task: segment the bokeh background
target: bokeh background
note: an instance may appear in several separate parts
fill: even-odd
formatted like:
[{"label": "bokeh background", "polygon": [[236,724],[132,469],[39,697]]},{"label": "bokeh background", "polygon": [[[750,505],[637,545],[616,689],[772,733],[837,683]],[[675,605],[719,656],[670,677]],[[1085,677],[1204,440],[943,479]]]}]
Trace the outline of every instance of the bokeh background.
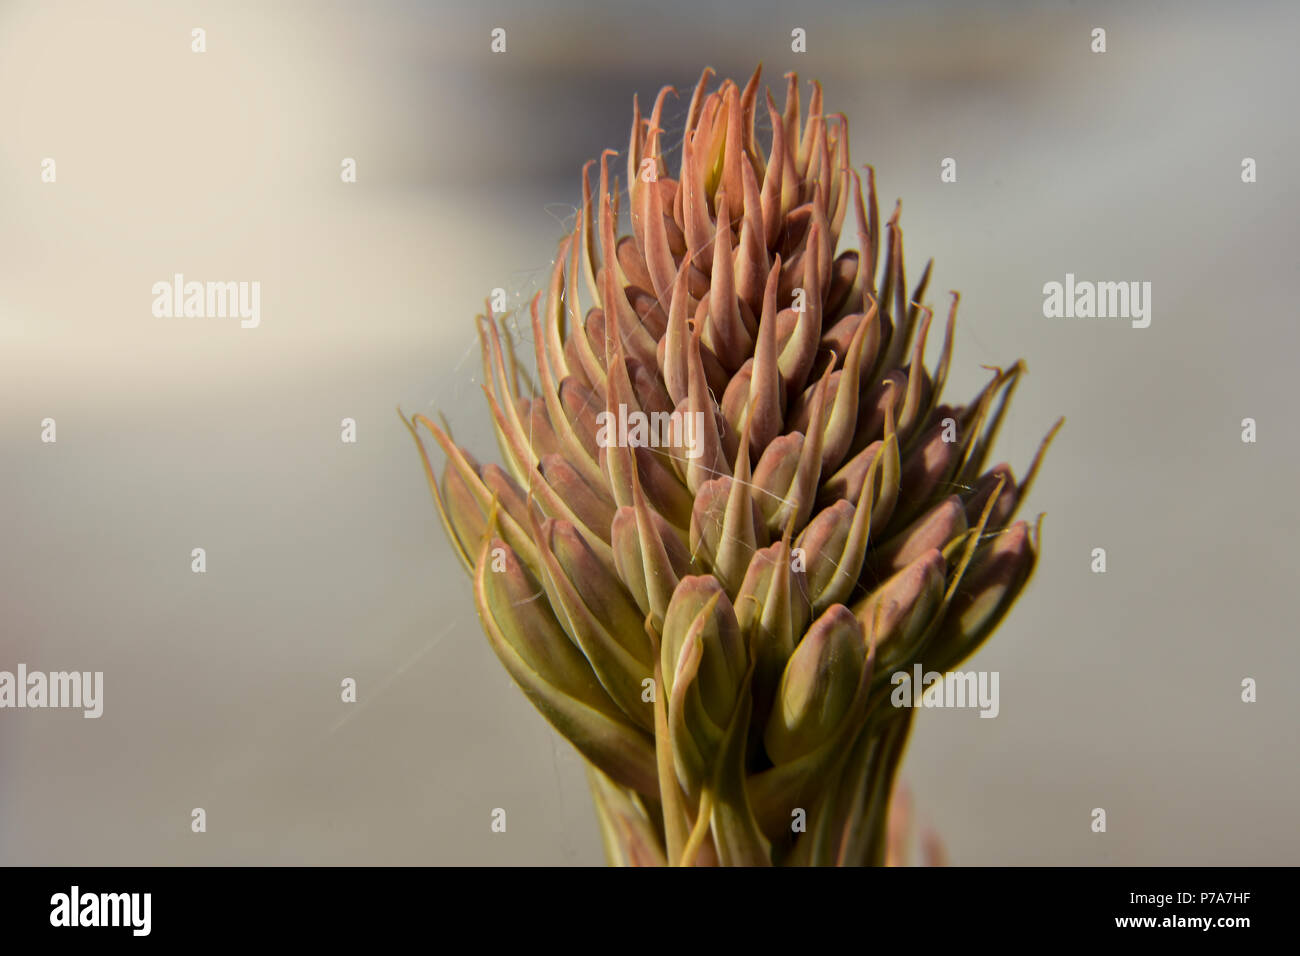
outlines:
[{"label": "bokeh background", "polygon": [[[413,446],[395,411],[446,411],[461,439],[491,458],[472,317],[497,285],[520,305],[539,288],[579,195],[580,164],[626,142],[633,93],[646,105],[665,82],[685,93],[668,111],[676,124],[704,65],[743,81],[760,60],[779,100],[786,70],[825,84],[827,109],[848,114],[854,163],[874,163],[885,210],[901,196],[910,269],[937,259],[930,302],[963,292],[950,394],[973,395],[992,364],[1029,361],[999,448],[1020,473],[1053,420],[1067,416],[1027,509],[1045,512],[1043,558],[1033,585],[972,667],[1001,672],[1001,715],[924,710],[903,767],[921,822],[939,831],[955,864],[1294,864],[1300,861],[1296,593],[1297,155],[1296,4],[898,2],[414,3],[391,2],[0,2],[0,669],[103,670],[105,715],[93,722],[72,711],[0,711],[0,862],[8,864],[599,864],[603,858],[579,759],[512,686],[480,634],[466,580],[444,541]],[[1065,276],[1153,283],[1152,324],[1043,318],[1042,285]],[[178,272],[195,279],[261,281],[263,321],[153,318],[151,284]],[[958,183],[940,184],[939,161],[957,158]],[[358,444],[340,443],[341,418],[357,419]],[[1089,572],[1093,547],[1108,549],[1108,573]],[[507,53],[489,53],[491,28],[507,29]],[[207,574],[190,573],[191,548],[207,549]],[[1107,809],[1108,833],[1091,833],[1091,808]],[[1258,444],[1240,442],[1245,416],[1258,419]],[[1258,680],[1258,703],[1240,702],[1242,678]],[[358,183],[340,182],[342,158],[357,159]],[[57,444],[40,442],[42,418],[57,419]],[[342,678],[358,681],[358,703],[340,702]],[[190,832],[191,808],[207,810],[207,833]],[[1258,160],[1258,183],[1239,180],[1245,156]],[[792,28],[807,29],[807,53],[790,52]],[[207,53],[191,53],[191,28],[207,30]],[[1108,52],[1089,52],[1095,26],[1107,29]],[[57,160],[57,184],[39,181],[43,158]],[[495,807],[508,810],[507,833],[489,832]]]}]

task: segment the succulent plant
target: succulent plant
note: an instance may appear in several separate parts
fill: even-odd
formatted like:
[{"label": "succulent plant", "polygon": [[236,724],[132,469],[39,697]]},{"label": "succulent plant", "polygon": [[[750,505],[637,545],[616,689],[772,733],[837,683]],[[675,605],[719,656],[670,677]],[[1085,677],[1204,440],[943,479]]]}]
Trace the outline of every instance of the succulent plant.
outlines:
[{"label": "succulent plant", "polygon": [[[505,467],[481,463],[424,414],[407,420],[450,541],[469,573],[486,638],[518,686],[585,759],[609,861],[620,864],[768,865],[875,864],[886,862],[888,804],[913,713],[890,705],[890,673],[919,664],[938,672],[957,666],[985,640],[1023,588],[1036,562],[1038,531],[1015,519],[1048,440],[1019,485],[1006,465],[984,466],[1024,364],[997,371],[969,404],[943,404],[957,303],[953,295],[938,363],[929,371],[923,362],[933,314],[923,303],[931,266],[908,293],[898,209],[881,227],[872,168],[865,186],[850,164],[846,119],[825,114],[816,83],[803,121],[797,77],[789,75],[784,110],[758,98],[760,70],[742,88],[728,79],[710,93],[706,69],[690,101],[675,179],[663,153],[665,87],[647,120],[635,106],[626,163],[631,234],[618,237],[621,191],[604,152],[594,193],[591,160],[583,169],[583,198],[572,233],[562,239],[548,286],[530,304],[535,380],[519,361],[507,317],[487,313],[477,319],[488,404]],[[440,482],[421,437],[423,427],[447,457]],[[843,225],[851,214],[859,245],[836,255]],[[758,141],[759,116],[771,121],[766,146]]]}]

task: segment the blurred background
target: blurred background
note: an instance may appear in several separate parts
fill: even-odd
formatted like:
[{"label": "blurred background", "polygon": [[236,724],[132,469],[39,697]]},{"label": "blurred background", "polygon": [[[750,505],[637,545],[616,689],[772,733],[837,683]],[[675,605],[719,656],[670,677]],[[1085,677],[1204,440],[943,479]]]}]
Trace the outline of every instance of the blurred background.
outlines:
[{"label": "blurred background", "polygon": [[[411,441],[395,411],[445,411],[462,441],[492,460],[472,318],[498,285],[519,306],[541,286],[579,197],[581,163],[627,142],[634,93],[646,109],[661,85],[676,85],[669,127],[680,129],[691,88],[706,64],[744,83],[759,60],[779,102],[787,70],[824,83],[827,110],[848,114],[854,164],[874,163],[884,211],[901,196],[910,273],[936,258],[931,304],[963,292],[949,395],[972,396],[994,363],[1029,362],[997,452],[1021,474],[1052,421],[1067,416],[1027,507],[1044,513],[1044,555],[1030,590],[971,667],[1000,672],[1001,712],[923,710],[903,768],[922,823],[939,831],[955,864],[1291,864],[1300,863],[1296,584],[1297,183],[1296,4],[893,2],[422,3],[406,2],[0,2],[0,669],[104,671],[104,717],[85,721],[77,711],[0,710],[0,864],[601,864],[603,857],[580,762],[515,689],[481,637],[467,581],[444,539]],[[1144,331],[1117,320],[1045,320],[1042,287],[1070,272],[1082,279],[1151,281],[1154,318]],[[241,330],[238,319],[155,319],[151,286],[179,272],[194,280],[261,281],[261,327]],[[942,158],[957,159],[958,182],[939,183]],[[1242,418],[1258,420],[1258,444],[1241,443]],[[1107,549],[1108,573],[1090,573],[1092,548]],[[1091,833],[1091,808],[1107,809],[1108,833]],[[1241,183],[1242,157],[1258,161],[1258,183]],[[492,28],[507,30],[507,53],[488,51]],[[358,422],[356,445],[340,442],[341,418]],[[1090,53],[1092,28],[1107,29],[1107,53]],[[1258,680],[1258,703],[1240,702],[1244,677]],[[357,680],[358,703],[340,702],[343,678]],[[206,809],[207,833],[190,832],[193,807]],[[339,181],[343,158],[356,159],[357,183]],[[508,811],[507,833],[489,832],[496,807]],[[45,417],[57,420],[57,444],[40,442]],[[793,28],[807,30],[807,53],[791,53]],[[207,573],[190,572],[194,547],[206,549]],[[206,30],[207,53],[190,52],[194,27]],[[56,159],[57,183],[40,181],[44,158]]]}]

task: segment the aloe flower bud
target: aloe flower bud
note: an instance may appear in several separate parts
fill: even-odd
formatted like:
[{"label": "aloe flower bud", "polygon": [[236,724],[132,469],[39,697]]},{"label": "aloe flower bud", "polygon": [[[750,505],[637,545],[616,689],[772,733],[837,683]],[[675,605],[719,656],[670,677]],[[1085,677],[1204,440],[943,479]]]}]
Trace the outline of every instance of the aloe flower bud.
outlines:
[{"label": "aloe flower bud", "polygon": [[796,563],[788,540],[783,540],[757,552],[751,561],[736,602],[736,611],[742,634],[752,652],[755,669],[751,684],[755,727],[760,726],[770,708],[781,674],[798,641],[806,629],[811,613],[807,597],[808,589],[805,572],[795,569]]},{"label": "aloe flower bud", "polygon": [[976,650],[1009,609],[1032,570],[1036,560],[1037,546],[1027,524],[1021,520],[981,547],[956,592],[951,607],[936,636],[933,649],[927,656],[944,669],[957,667]]},{"label": "aloe flower bud", "polygon": [[662,650],[670,732],[678,777],[688,796],[695,796],[707,780],[731,719],[746,670],[746,654],[732,607],[718,581],[711,576],[686,577],[677,587],[665,617]]},{"label": "aloe flower bud", "polygon": [[[579,211],[524,322],[488,312],[477,319],[487,406],[500,457],[485,465],[424,414],[406,420],[454,553],[469,573],[485,636],[508,672],[545,718],[584,757],[609,860],[625,865],[878,863],[885,859],[887,804],[912,718],[882,709],[880,687],[894,668],[954,666],[978,649],[1023,589],[1037,560],[1037,537],[1016,519],[1050,436],[1017,486],[1007,465],[985,465],[1024,364],[998,371],[969,403],[948,405],[943,396],[952,356],[958,297],[947,304],[937,362],[924,362],[939,331],[927,298],[931,265],[908,282],[898,207],[881,219],[872,167],[853,167],[846,117],[826,111],[818,84],[805,104],[791,73],[781,108],[756,71],[744,86],[706,71],[688,99],[682,131],[665,129],[666,87],[645,116],[636,100],[626,153],[608,150],[582,168]],[[801,810],[816,824],[806,831],[790,828]],[[446,461],[436,470],[426,437]],[[512,336],[531,333],[531,350]]]},{"label": "aloe flower bud", "polygon": [[891,666],[908,655],[941,606],[946,582],[947,562],[940,551],[931,548],[916,558],[873,591],[870,597],[855,608],[857,616],[866,625],[880,625],[874,637],[882,667]]},{"label": "aloe flower bud", "polygon": [[872,554],[871,568],[879,573],[887,574],[901,570],[915,559],[931,549],[943,550],[949,543],[963,536],[968,529],[966,510],[960,498],[954,495],[942,501],[888,541],[881,544]]},{"label": "aloe flower bud", "polygon": [[835,604],[811,626],[786,666],[777,695],[777,704],[768,721],[764,738],[768,754],[775,763],[787,763],[813,750],[829,738],[848,711],[857,693],[867,655],[863,626],[847,607]]},{"label": "aloe flower bud", "polygon": [[[552,724],[613,779],[643,792],[653,793],[655,784],[654,759],[652,738],[632,725],[603,689],[586,657],[573,646],[551,611],[526,610],[539,594],[538,586],[509,547],[499,538],[486,539],[475,570],[476,590],[482,621],[491,646],[515,681]],[[490,570],[499,561],[500,570]]]}]

